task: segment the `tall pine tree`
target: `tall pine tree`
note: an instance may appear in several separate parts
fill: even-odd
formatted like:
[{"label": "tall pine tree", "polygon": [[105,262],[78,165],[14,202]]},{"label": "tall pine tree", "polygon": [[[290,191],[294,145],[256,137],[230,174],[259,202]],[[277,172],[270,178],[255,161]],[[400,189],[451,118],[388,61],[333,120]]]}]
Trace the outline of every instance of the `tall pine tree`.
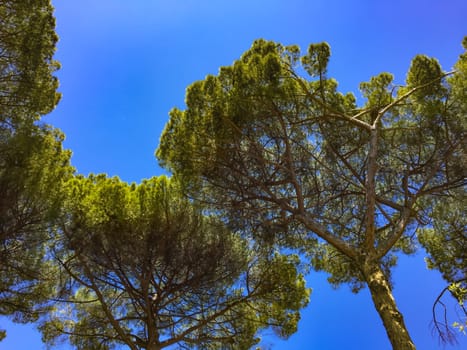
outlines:
[{"label": "tall pine tree", "polygon": [[185,188],[193,197],[210,204],[214,212],[222,214],[232,227],[252,229],[257,241],[270,242],[286,249],[295,249],[307,255],[312,268],[329,273],[329,282],[334,285],[348,283],[355,292],[366,286],[370,291],[374,305],[382,320],[394,350],[415,348],[392,293],[391,268],[396,264],[398,252],[411,253],[417,248],[416,233],[433,225],[435,207],[441,198],[452,198],[452,192],[466,185],[466,118],[465,79],[460,72],[444,73],[435,59],[420,55],[414,58],[408,72],[405,86],[394,85],[392,74],[382,73],[359,85],[365,101],[360,107],[352,93],[342,94],[337,90],[338,82],[328,76],[327,68],[331,49],[326,43],[312,44],[302,57],[297,46],[285,46],[272,42],[259,40],[231,66],[221,68],[219,74],[194,83],[187,90],[185,110],[173,109],[161,140],[157,155],[161,163],[185,184]]}]

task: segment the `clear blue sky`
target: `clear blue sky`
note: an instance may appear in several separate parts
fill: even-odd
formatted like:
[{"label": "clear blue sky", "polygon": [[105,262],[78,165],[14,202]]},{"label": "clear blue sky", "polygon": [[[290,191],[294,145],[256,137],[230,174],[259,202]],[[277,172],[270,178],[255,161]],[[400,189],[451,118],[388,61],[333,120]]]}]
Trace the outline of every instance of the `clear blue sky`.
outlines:
[{"label": "clear blue sky", "polygon": [[[60,38],[56,57],[63,66],[58,75],[61,82],[62,102],[46,120],[62,129],[67,137],[65,146],[73,151],[72,163],[80,173],[107,173],[131,182],[163,173],[154,157],[160,134],[168,118],[168,111],[175,106],[183,108],[185,89],[190,83],[216,73],[220,66],[230,64],[248,49],[254,39],[263,38],[278,41],[284,44],[299,44],[305,51],[309,43],[327,40],[333,51],[329,74],[339,81],[341,91],[357,91],[358,84],[383,71],[395,73],[397,83],[403,83],[411,58],[419,52],[437,57],[446,71],[450,69],[461,52],[461,39],[467,32],[467,0],[396,0],[392,1],[280,0],[96,0],[56,1],[57,30]],[[309,306],[303,313],[298,332],[285,343],[269,336],[264,341],[275,349],[338,349],[382,350],[391,349],[383,327],[366,289],[356,296],[345,287],[335,291],[326,284],[326,275],[313,273],[306,279],[313,292]],[[395,287],[394,294],[418,349],[443,349],[431,332],[431,305],[444,286],[438,272],[426,270],[422,254],[402,258],[394,274]],[[1,318],[0,325],[8,330],[9,336],[0,345],[0,350],[27,350],[43,349],[39,336],[31,327],[14,326]],[[445,349],[467,349],[467,337],[460,337],[461,345]]]}]

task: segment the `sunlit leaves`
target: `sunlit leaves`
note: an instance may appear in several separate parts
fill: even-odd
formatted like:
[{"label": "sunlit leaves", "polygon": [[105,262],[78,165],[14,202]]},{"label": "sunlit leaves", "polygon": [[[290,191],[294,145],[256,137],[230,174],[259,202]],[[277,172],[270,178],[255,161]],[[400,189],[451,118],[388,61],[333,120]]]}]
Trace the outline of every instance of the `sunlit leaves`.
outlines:
[{"label": "sunlit leaves", "polygon": [[330,46],[325,42],[321,43],[315,44],[310,44],[307,54],[301,58],[301,62],[304,68],[311,77],[318,77],[322,78],[326,73],[327,67],[331,53]]},{"label": "sunlit leaves", "polygon": [[363,95],[367,101],[366,107],[371,108],[376,108],[377,110],[390,103],[392,99],[392,93],[393,93],[391,85],[393,78],[392,74],[388,73],[383,73],[371,78],[369,82],[362,82],[360,85],[360,89]]},{"label": "sunlit leaves", "polygon": [[0,89],[2,93],[0,100],[0,121],[14,124],[37,120],[39,116],[50,112],[55,106],[60,96],[57,92],[58,80],[53,75],[60,65],[52,58],[58,38],[55,32],[55,20],[53,16],[53,9],[49,0],[5,0],[0,5],[0,46],[2,54],[0,56]]},{"label": "sunlit leaves", "polygon": [[257,332],[274,324],[280,336],[287,337],[296,330],[299,310],[307,304],[309,293],[297,268],[299,261],[293,256],[274,256],[258,248],[256,252],[246,239],[228,230],[221,221],[213,216],[203,215],[203,210],[183,196],[178,183],[163,176],[146,180],[139,184],[127,184],[116,178],[108,178],[103,175],[79,176],[70,179],[66,185],[67,199],[63,208],[63,220],[56,228],[62,243],[54,248],[54,257],[60,264],[64,280],[58,285],[66,299],[57,303],[57,308],[41,326],[48,344],[52,344],[59,338],[67,338],[80,350],[98,345],[105,349],[121,343],[132,349],[156,347],[163,348],[176,344],[214,349],[248,349],[257,342]]},{"label": "sunlit leaves", "polygon": [[414,93],[414,97],[418,100],[423,99],[435,98],[440,96],[441,88],[442,86],[440,77],[442,76],[442,70],[438,61],[434,58],[430,58],[423,55],[418,55],[413,59],[406,78],[407,88],[410,89],[417,88],[418,90]]}]

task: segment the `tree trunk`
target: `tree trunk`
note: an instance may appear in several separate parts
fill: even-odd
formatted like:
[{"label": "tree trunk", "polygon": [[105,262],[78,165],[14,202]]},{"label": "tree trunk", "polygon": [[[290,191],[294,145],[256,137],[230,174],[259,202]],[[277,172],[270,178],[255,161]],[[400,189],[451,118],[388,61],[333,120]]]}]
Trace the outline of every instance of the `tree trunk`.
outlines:
[{"label": "tree trunk", "polygon": [[377,263],[367,263],[364,264],[364,274],[373,299],[374,305],[382,320],[388,336],[394,350],[412,350],[416,349],[414,344],[408,332],[404,322],[403,316],[400,312],[397,307],[387,278]]},{"label": "tree trunk", "polygon": [[148,344],[147,348],[145,349],[148,350],[158,350],[163,349],[159,346],[161,345],[153,344]]}]

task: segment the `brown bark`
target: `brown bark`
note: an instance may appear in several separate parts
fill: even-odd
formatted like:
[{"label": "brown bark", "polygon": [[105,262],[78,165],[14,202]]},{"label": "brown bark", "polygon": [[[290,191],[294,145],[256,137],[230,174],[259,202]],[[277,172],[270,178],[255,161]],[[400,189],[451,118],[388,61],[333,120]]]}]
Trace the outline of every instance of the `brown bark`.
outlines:
[{"label": "brown bark", "polygon": [[163,348],[160,345],[156,344],[148,344],[146,350],[160,350]]},{"label": "brown bark", "polygon": [[374,305],[382,320],[388,336],[394,350],[414,350],[416,348],[407,330],[403,317],[396,304],[387,278],[377,263],[370,263],[366,262],[363,267],[363,271],[367,283],[370,290]]}]

